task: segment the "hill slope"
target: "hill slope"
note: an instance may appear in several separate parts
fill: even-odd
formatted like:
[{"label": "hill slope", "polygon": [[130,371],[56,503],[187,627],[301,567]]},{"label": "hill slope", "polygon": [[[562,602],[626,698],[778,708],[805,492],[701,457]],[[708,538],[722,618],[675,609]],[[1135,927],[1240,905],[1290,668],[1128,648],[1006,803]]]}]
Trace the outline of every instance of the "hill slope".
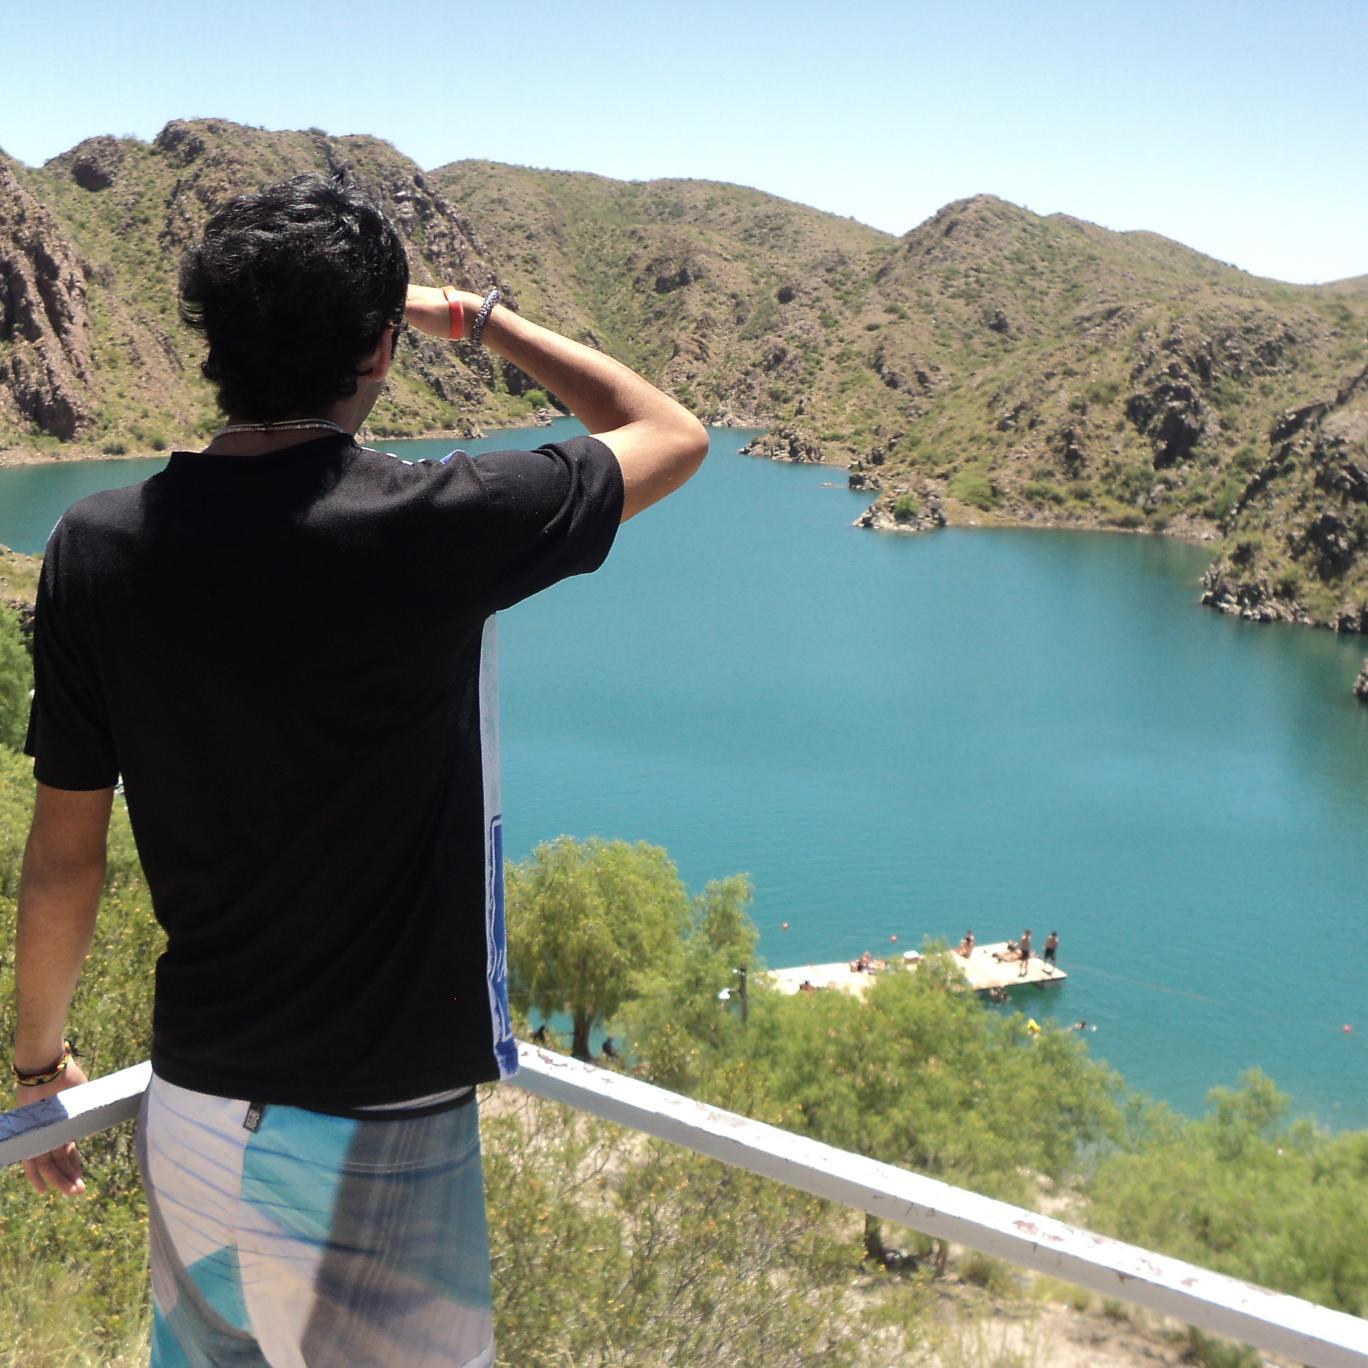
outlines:
[{"label": "hill slope", "polygon": [[[271,132],[210,120],[172,123],[151,143],[95,137],[37,170],[0,158],[0,448],[59,455],[162,447],[203,435],[216,419],[198,370],[199,342],[175,323],[173,282],[180,250],[223,196],[297,171],[347,168],[392,214],[409,242],[416,280],[500,284],[524,312],[625,358],[711,421],[769,428],[760,453],[849,465],[851,482],[874,495],[866,525],[915,529],[948,520],[1168,530],[1220,542],[1207,597],[1225,610],[1361,629],[1368,612],[1368,528],[1360,473],[1368,468],[1363,416],[1368,300],[1364,277],[1314,289],[1258,279],[1150,233],[1117,234],[1066,216],[1041,217],[986,195],[955,203],[900,238],[741,187],[694,181],[631,182],[467,161],[425,172],[378,139]],[[525,420],[540,400],[524,376],[480,353],[421,340],[407,352],[371,430],[389,436]]]}]

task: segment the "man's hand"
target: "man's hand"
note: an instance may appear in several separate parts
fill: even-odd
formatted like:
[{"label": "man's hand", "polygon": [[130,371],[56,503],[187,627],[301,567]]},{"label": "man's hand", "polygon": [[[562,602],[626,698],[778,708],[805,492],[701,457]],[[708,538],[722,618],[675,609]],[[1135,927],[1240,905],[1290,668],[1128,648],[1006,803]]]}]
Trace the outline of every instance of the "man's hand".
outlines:
[{"label": "man's hand", "polygon": [[[424,333],[445,340],[450,339],[451,308],[441,288],[410,285],[407,292],[406,305],[406,317],[411,326]],[[463,314],[462,336],[466,337],[483,300],[482,296],[464,291],[454,291],[456,298],[461,303]]]},{"label": "man's hand", "polygon": [[[79,1157],[74,1143],[70,1143],[24,1162],[23,1169],[36,1194],[51,1190],[68,1197],[82,1195],[85,1190]],[[61,1075],[47,1084],[15,1088],[14,1106],[19,1107],[35,1103],[62,1091],[86,1082],[88,1077],[73,1059]]]}]

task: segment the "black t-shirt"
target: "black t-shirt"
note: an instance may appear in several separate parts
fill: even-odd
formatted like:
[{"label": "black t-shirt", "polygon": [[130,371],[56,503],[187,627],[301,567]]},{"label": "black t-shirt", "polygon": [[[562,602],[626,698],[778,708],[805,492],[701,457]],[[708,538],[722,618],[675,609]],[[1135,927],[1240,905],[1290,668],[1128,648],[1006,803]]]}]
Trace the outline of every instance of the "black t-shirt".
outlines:
[{"label": "black t-shirt", "polygon": [[27,744],[39,782],[69,791],[107,787],[122,777],[137,845],[168,947],[157,964],[152,1065],[168,1081],[197,1091],[330,1110],[395,1102],[509,1074],[517,1065],[507,1014],[491,615],[567,576],[598,568],[619,524],[624,488],[613,452],[589,436],[516,452],[410,463],[331,436],[259,458],[174,454],[164,471],[138,486],[97,494],[71,507],[51,535],[41,573],[35,633],[35,695]]}]

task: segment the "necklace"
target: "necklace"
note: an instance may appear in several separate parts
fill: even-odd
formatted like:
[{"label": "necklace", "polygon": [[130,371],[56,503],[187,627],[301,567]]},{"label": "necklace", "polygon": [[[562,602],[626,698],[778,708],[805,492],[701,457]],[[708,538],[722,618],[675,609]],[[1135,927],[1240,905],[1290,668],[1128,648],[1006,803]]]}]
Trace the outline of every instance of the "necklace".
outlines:
[{"label": "necklace", "polygon": [[223,436],[244,433],[268,433],[311,430],[328,431],[348,436],[352,435],[342,426],[327,420],[284,420],[273,422],[232,424],[213,433],[213,441]]}]

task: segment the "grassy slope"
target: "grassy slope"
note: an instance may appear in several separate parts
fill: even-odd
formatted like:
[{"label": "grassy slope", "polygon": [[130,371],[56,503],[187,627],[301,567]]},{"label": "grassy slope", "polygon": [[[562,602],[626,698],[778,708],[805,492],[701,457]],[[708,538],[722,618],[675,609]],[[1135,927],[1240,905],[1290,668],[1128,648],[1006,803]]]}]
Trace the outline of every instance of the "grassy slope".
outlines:
[{"label": "grassy slope", "polygon": [[[631,182],[465,160],[426,173],[376,138],[265,132],[216,121],[171,124],[151,145],[121,140],[122,164],[109,188],[91,193],[72,179],[74,151],[38,170],[17,169],[84,258],[94,338],[95,422],[75,445],[83,452],[171,443],[201,434],[214,424],[211,398],[196,373],[199,345],[174,323],[174,263],[212,205],[231,191],[303,170],[346,166],[393,214],[412,246],[415,279],[502,283],[526,313],[624,358],[711,420],[783,427],[803,450],[855,468],[886,514],[898,500],[939,499],[951,519],[1166,530],[1218,540],[1228,606],[1306,620],[1357,622],[1368,596],[1368,526],[1355,481],[1316,473],[1329,463],[1368,465],[1354,397],[1290,454],[1271,436],[1286,411],[1341,394],[1368,357],[1368,277],[1310,289],[1261,280],[1150,233],[1116,234],[1064,216],[1041,217],[985,195],[951,205],[901,238],[742,187],[695,181]],[[422,341],[410,350],[372,429],[394,435],[516,421],[530,413],[526,379],[467,350]],[[1305,534],[1328,511],[1345,554]],[[0,445],[44,445],[60,455],[56,439],[0,430]]]}]

